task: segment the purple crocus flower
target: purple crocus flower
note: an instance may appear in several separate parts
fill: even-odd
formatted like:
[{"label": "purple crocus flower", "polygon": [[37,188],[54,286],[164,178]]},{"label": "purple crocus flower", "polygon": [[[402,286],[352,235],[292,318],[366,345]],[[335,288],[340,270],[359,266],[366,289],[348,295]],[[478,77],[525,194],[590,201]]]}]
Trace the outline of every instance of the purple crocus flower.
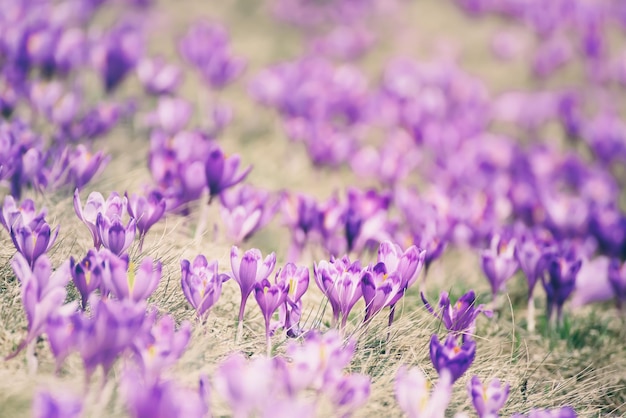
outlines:
[{"label": "purple crocus flower", "polygon": [[241,302],[238,319],[239,323],[238,337],[240,338],[240,334],[242,329],[246,302],[250,294],[253,290],[256,284],[261,282],[269,277],[275,266],[276,260],[275,253],[271,253],[263,260],[261,252],[257,249],[251,249],[245,252],[240,260],[239,250],[236,246],[232,246],[230,255],[233,278],[239,285],[241,292]]},{"label": "purple crocus flower", "polygon": [[126,198],[121,198],[116,192],[112,192],[109,197],[105,200],[101,193],[97,192],[90,193],[84,207],[81,207],[80,196],[77,188],[74,194],[74,208],[75,212],[79,218],[88,228],[92,236],[95,248],[99,249],[102,243],[97,224],[98,215],[103,214],[108,218],[115,216],[121,218],[127,206],[127,202]]},{"label": "purple crocus flower", "polygon": [[336,325],[341,315],[341,327],[343,328],[347,322],[350,311],[362,295],[361,278],[363,274],[359,260],[352,263],[347,255],[340,259],[333,259],[329,262],[323,260],[318,264],[314,264],[314,272],[316,283],[320,289],[328,299],[331,305],[333,312],[333,321]]},{"label": "purple crocus flower", "polygon": [[286,193],[283,197],[281,201],[282,216],[284,224],[288,227],[291,233],[291,244],[288,255],[288,259],[295,262],[300,253],[305,246],[309,237],[314,231],[319,230],[322,219],[322,215],[318,208],[317,202],[311,197],[305,195]]},{"label": "purple crocus flower", "polygon": [[187,101],[181,98],[164,96],[159,98],[156,110],[149,120],[154,126],[159,128],[169,135],[173,135],[183,130],[188,123],[193,113],[193,106]]},{"label": "purple crocus flower", "polygon": [[36,212],[34,201],[30,199],[25,199],[18,207],[13,196],[7,195],[4,199],[2,210],[0,214],[0,222],[9,233],[14,224],[21,218],[21,223],[23,224],[35,226],[44,220],[46,213],[46,209],[43,207],[39,213]]},{"label": "purple crocus flower", "polygon": [[515,257],[515,249],[516,245],[514,239],[508,240],[496,234],[492,239],[490,248],[482,252],[481,257],[481,265],[486,276],[490,283],[494,301],[499,291],[503,289],[506,281],[511,278],[518,268],[518,263]]},{"label": "purple crocus flower", "polygon": [[608,279],[614,293],[617,305],[620,310],[623,309],[623,306],[626,301],[626,262],[621,264],[617,259],[613,259],[610,263],[608,269]]},{"label": "purple crocus flower", "polygon": [[269,223],[278,209],[279,200],[273,199],[269,192],[247,185],[243,185],[235,190],[231,189],[223,191],[220,195],[220,201],[223,207],[219,210],[226,226],[227,232],[236,244],[240,243],[248,239],[257,230]]},{"label": "purple crocus flower", "polygon": [[436,334],[431,337],[430,348],[430,357],[433,365],[440,375],[445,369],[450,373],[452,382],[454,382],[466,372],[474,360],[476,348],[476,342],[470,339],[465,339],[460,347],[457,343],[457,337],[452,334],[448,335],[443,346],[440,342]]},{"label": "purple crocus flower", "polygon": [[233,56],[229,48],[229,38],[225,28],[220,25],[203,21],[200,21],[190,27],[187,33],[180,41],[179,50],[184,59],[197,68],[206,82],[214,88],[222,88],[241,74],[246,65],[243,59]]},{"label": "purple crocus flower", "polygon": [[229,157],[225,156],[221,149],[216,145],[211,150],[205,163],[205,170],[206,180],[209,190],[209,194],[211,199],[215,196],[219,195],[222,191],[239,183],[246,177],[253,167],[251,166],[240,172],[238,172],[240,161],[240,156],[234,155]]},{"label": "purple crocus flower", "polygon": [[16,276],[21,284],[21,296],[28,323],[28,332],[26,337],[15,352],[9,357],[14,357],[29,343],[33,341],[43,332],[46,322],[51,315],[62,306],[66,296],[66,285],[70,279],[69,262],[65,262],[53,273],[51,263],[46,254],[38,258],[31,267],[27,259],[20,254],[16,254],[11,261],[11,265]]},{"label": "purple crocus flower", "polygon": [[80,398],[65,392],[54,393],[45,391],[38,391],[34,398],[32,408],[34,418],[80,418],[82,411],[82,403]]},{"label": "purple crocus flower", "polygon": [[402,284],[400,290],[395,297],[390,303],[390,305],[397,303],[399,299],[403,296],[405,291],[415,283],[424,265],[426,255],[426,251],[419,248],[413,245],[408,248],[403,252],[399,245],[395,244],[390,241],[384,241],[379,245],[378,254],[378,263],[383,263],[387,274],[396,273],[400,276]]},{"label": "purple crocus flower", "polygon": [[137,66],[137,75],[144,88],[149,94],[156,95],[170,94],[174,93],[182,81],[183,77],[182,71],[174,65],[166,63],[162,57],[158,56],[153,58],[145,58],[141,60]]},{"label": "purple crocus flower", "polygon": [[150,417],[155,418],[168,418],[205,417],[209,412],[208,400],[206,390],[206,383],[201,378],[199,390],[191,390],[181,386],[172,380],[145,381],[139,373],[127,370],[121,380],[121,389],[129,415],[134,418]]},{"label": "purple crocus flower", "polygon": [[213,386],[218,394],[226,400],[232,411],[232,416],[238,418],[253,416],[267,408],[269,403],[274,403],[277,386],[281,383],[275,374],[272,358],[266,357],[258,357],[248,362],[244,356],[238,353],[229,356],[219,364],[214,375]]},{"label": "purple crocus flower", "polygon": [[289,284],[284,280],[278,280],[278,274],[277,277],[277,281],[273,284],[266,279],[255,283],[254,290],[255,298],[262,312],[265,322],[267,349],[268,357],[271,352],[270,329],[270,320],[276,310],[281,305],[285,303],[289,289]]},{"label": "purple crocus flower", "polygon": [[147,321],[146,308],[146,303],[141,301],[106,299],[101,299],[92,295],[89,301],[91,309],[91,316],[81,312],[78,323],[77,349],[83,361],[86,377],[90,378],[97,367],[101,366],[106,376],[118,357],[125,351],[131,347],[134,339],[149,331],[150,321]]},{"label": "purple crocus flower", "polygon": [[307,333],[303,343],[292,341],[287,345],[286,354],[290,361],[290,366],[287,370],[287,386],[291,394],[306,388],[310,388],[319,391],[329,388],[329,384],[338,381],[344,374],[343,369],[349,365],[355,353],[355,343],[352,339],[346,343],[337,330],[331,330],[323,334],[316,332]]},{"label": "purple crocus flower", "polygon": [[32,222],[29,224],[25,224],[22,217],[18,217],[15,221],[10,230],[10,234],[14,245],[18,252],[23,255],[30,265],[34,266],[35,261],[49,250],[56,240],[60,226],[57,226],[53,232],[49,226],[42,218],[38,223]]},{"label": "purple crocus flower", "polygon": [[154,324],[149,334],[140,335],[133,344],[136,361],[141,370],[144,381],[149,382],[154,382],[158,381],[161,374],[165,369],[175,364],[182,355],[187,346],[191,336],[191,324],[186,321],[181,324],[177,332],[176,325],[173,318],[169,315],[165,315]]},{"label": "purple crocus flower", "polygon": [[479,417],[480,418],[497,418],[499,410],[504,406],[508,398],[510,386],[507,382],[503,386],[499,379],[494,379],[490,381],[489,385],[483,385],[476,374],[468,383],[467,387],[470,398]]},{"label": "purple crocus flower", "polygon": [[86,185],[107,165],[111,158],[110,155],[106,155],[102,150],[92,154],[89,149],[83,144],[79,144],[73,151],[69,152],[68,157],[69,162],[66,183],[78,190],[82,189]]},{"label": "purple crocus flower", "polygon": [[556,317],[557,325],[560,326],[562,321],[562,309],[565,302],[575,288],[576,278],[582,265],[582,260],[576,256],[575,251],[569,250],[552,254],[547,258],[542,276],[542,283],[546,292],[547,302],[547,318],[552,322],[554,309],[556,306]]},{"label": "purple crocus flower", "polygon": [[153,190],[145,197],[134,193],[129,199],[127,194],[125,194],[128,204],[127,208],[130,216],[135,219],[137,231],[139,232],[139,251],[141,252],[143,245],[144,239],[149,229],[163,217],[166,207],[166,202],[162,194],[158,190]]},{"label": "purple crocus flower", "polygon": [[222,206],[220,209],[220,214],[224,224],[228,236],[236,245],[240,244],[249,238],[259,227],[262,214],[262,210],[260,208],[242,206],[238,206],[231,210]]},{"label": "purple crocus flower", "polygon": [[209,263],[204,255],[197,255],[192,264],[187,260],[181,260],[181,284],[183,292],[189,302],[196,311],[198,318],[205,321],[210,309],[217,301],[221,295],[222,283],[230,278],[228,274],[218,274],[218,262],[215,260]]},{"label": "purple crocus flower", "polygon": [[126,226],[124,226],[120,217],[114,216],[110,218],[99,212],[96,219],[96,224],[99,237],[103,246],[116,255],[120,255],[129,248],[135,237],[135,232],[136,220],[131,218]]},{"label": "purple crocus flower", "polygon": [[60,371],[63,363],[67,357],[76,349],[78,336],[80,318],[77,312],[77,303],[73,302],[64,305],[57,309],[48,316],[46,323],[45,331],[51,352],[55,358],[56,368],[56,372]]},{"label": "purple crocus flower", "polygon": [[93,66],[100,72],[105,90],[108,93],[112,92],[124,79],[129,72],[135,67],[138,60],[143,51],[143,43],[139,31],[134,27],[127,25],[121,25],[112,29],[101,39],[93,46],[91,59]]},{"label": "purple crocus flower", "polygon": [[365,374],[347,374],[331,385],[327,389],[335,411],[343,417],[349,417],[359,408],[365,405],[370,395],[371,377]]},{"label": "purple crocus flower", "polygon": [[145,257],[137,269],[134,262],[129,262],[127,254],[119,258],[112,253],[107,258],[110,274],[104,275],[103,280],[105,289],[112,293],[117,299],[121,300],[128,299],[136,302],[146,300],[156,289],[161,279],[162,265],[160,261],[154,263],[152,258]]},{"label": "purple crocus flower", "polygon": [[395,380],[395,393],[396,399],[400,407],[409,418],[444,418],[446,410],[450,401],[452,392],[452,386],[451,375],[445,368],[435,389],[431,392],[431,385],[422,371],[417,367],[408,369],[403,364],[397,372]]},{"label": "purple crocus flower", "polygon": [[369,321],[379,312],[387,306],[389,306],[401,289],[402,283],[402,278],[399,273],[395,272],[389,274],[384,263],[377,263],[374,267],[364,272],[361,281],[362,292],[366,307],[365,322]]},{"label": "purple crocus flower", "polygon": [[492,317],[492,311],[486,310],[482,304],[477,306],[475,292],[471,290],[458,299],[457,303],[452,304],[447,292],[441,292],[439,300],[439,309],[437,313],[426,299],[422,291],[421,296],[422,300],[429,312],[441,320],[447,330],[451,331],[455,334],[474,334],[475,330],[475,322],[477,317],[481,313],[488,317]]},{"label": "purple crocus flower", "polygon": [[81,296],[82,308],[85,311],[90,294],[97,289],[101,289],[103,284],[102,279],[105,272],[105,255],[92,248],[82,261],[78,262],[72,257],[70,257],[70,268],[72,279]]}]

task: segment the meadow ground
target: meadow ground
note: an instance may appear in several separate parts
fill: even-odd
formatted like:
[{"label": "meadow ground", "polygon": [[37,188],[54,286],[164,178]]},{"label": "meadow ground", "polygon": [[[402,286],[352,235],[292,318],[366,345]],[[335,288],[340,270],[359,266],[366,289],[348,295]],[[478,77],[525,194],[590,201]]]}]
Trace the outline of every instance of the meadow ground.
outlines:
[{"label": "meadow ground", "polygon": [[[624,319],[609,303],[567,311],[566,324],[560,331],[550,330],[542,319],[545,302],[541,291],[538,300],[538,330],[531,334],[525,329],[526,286],[521,272],[512,280],[493,319],[478,317],[476,337],[478,343],[476,359],[469,371],[456,383],[450,412],[472,409],[466,394],[466,383],[475,373],[483,379],[498,377],[511,385],[510,397],[501,414],[505,416],[534,407],[574,406],[581,417],[626,415],[626,330]],[[187,0],[180,2],[161,1],[150,15],[150,50],[175,58],[175,42],[189,23],[201,16],[221,21],[230,29],[235,52],[247,58],[249,65],[244,77],[215,98],[197,88],[198,79],[189,72],[180,94],[197,105],[196,122],[202,126],[202,110],[213,99],[222,100],[234,108],[235,119],[219,140],[228,153],[241,153],[243,163],[254,165],[248,183],[271,190],[302,191],[324,199],[347,185],[367,185],[347,170],[314,170],[303,148],[288,141],[274,113],[258,107],[246,93],[247,82],[259,69],[276,62],[296,57],[303,47],[297,32],[272,20],[262,5],[244,0],[212,2]],[[524,58],[505,63],[493,60],[488,45],[492,35],[510,24],[494,20],[470,20],[446,0],[422,0],[401,5],[407,11],[380,22],[379,47],[363,64],[374,81],[387,56],[407,55],[419,58],[434,57],[452,48],[457,51],[462,68],[483,80],[492,92],[533,87]],[[358,411],[357,416],[401,416],[393,391],[393,380],[400,364],[419,365],[433,381],[437,377],[427,354],[430,335],[440,329],[441,324],[426,311],[415,287],[405,296],[387,342],[386,318],[379,317],[365,329],[361,323],[362,301],[357,306],[345,332],[358,340],[358,348],[350,370],[372,376],[372,394],[367,406]],[[195,318],[180,289],[180,260],[202,254],[219,261],[221,270],[228,270],[230,243],[223,234],[217,209],[211,206],[207,214],[209,231],[196,237],[195,231],[203,211],[196,205],[188,218],[171,214],[147,235],[143,254],[163,261],[163,280],[151,300],[163,312],[170,312],[178,321]],[[224,292],[204,327],[195,327],[190,345],[171,374],[193,386],[201,373],[211,374],[217,363],[233,350],[257,355],[265,352],[261,311],[250,300],[243,343],[235,344],[238,291],[233,281],[225,283]],[[29,417],[32,397],[37,388],[62,386],[80,392],[84,380],[79,356],[71,355],[58,377],[53,375],[54,362],[44,337],[37,344],[39,370],[36,376],[29,375],[24,354],[0,364],[0,417]],[[98,143],[114,157],[102,175],[82,192],[83,201],[90,191],[111,192],[137,191],[151,179],[147,168],[148,134],[139,117],[120,126]],[[448,251],[429,271],[425,286],[431,301],[444,289],[456,297],[473,288],[484,302],[489,300],[489,286],[480,269],[476,251],[460,248]],[[26,320],[21,304],[19,286],[8,263],[15,252],[9,236],[3,231],[0,236],[0,355],[11,353],[25,334]],[[49,210],[48,223],[61,226],[60,236],[49,254],[56,265],[70,256],[80,259],[90,247],[91,236],[73,212],[71,190],[42,195],[27,194]],[[123,416],[123,406],[113,378],[101,389],[96,375],[86,396],[88,417]],[[258,247],[264,254],[274,250],[281,266],[289,245],[289,234],[277,218],[242,247]],[[330,313],[313,282],[304,302],[305,327],[315,324],[323,329],[329,325]],[[310,266],[325,255],[306,253],[302,261]],[[227,415],[227,409],[215,398],[214,416]],[[139,87],[131,82],[117,95],[130,95]],[[276,354],[285,348],[279,337],[274,340]],[[376,254],[365,254],[363,263],[373,261]],[[119,375],[119,364],[111,373]],[[110,16],[99,16],[104,23]],[[147,110],[152,103],[141,103]]]}]

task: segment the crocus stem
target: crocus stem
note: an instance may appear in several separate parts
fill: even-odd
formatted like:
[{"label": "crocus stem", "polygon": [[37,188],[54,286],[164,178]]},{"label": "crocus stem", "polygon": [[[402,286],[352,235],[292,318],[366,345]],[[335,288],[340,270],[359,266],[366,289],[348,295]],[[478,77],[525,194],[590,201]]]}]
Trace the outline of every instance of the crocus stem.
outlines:
[{"label": "crocus stem", "polygon": [[391,305],[390,306],[389,316],[388,323],[389,328],[392,324],[394,320],[395,316],[395,304]]},{"label": "crocus stem", "polygon": [[534,332],[535,330],[536,323],[535,322],[535,311],[534,296],[530,296],[528,301],[527,316],[527,327],[529,332]]},{"label": "crocus stem", "polygon": [[266,329],[266,351],[267,357],[271,357],[271,338],[269,330],[269,321],[266,321],[265,327]]},{"label": "crocus stem", "polygon": [[245,309],[246,301],[247,298],[242,298],[239,312],[238,323],[238,327],[236,337],[236,344],[239,344],[243,335],[243,322]]},{"label": "crocus stem", "polygon": [[[210,200],[208,204],[202,204],[197,227],[195,232],[194,239],[197,243],[201,238],[202,234],[203,234],[206,227],[208,212]],[[204,199],[200,200],[203,201]]]},{"label": "crocus stem", "polygon": [[35,352],[36,338],[28,343],[26,351],[27,362],[29,373],[30,375],[34,375],[37,373],[38,365],[38,361]]}]

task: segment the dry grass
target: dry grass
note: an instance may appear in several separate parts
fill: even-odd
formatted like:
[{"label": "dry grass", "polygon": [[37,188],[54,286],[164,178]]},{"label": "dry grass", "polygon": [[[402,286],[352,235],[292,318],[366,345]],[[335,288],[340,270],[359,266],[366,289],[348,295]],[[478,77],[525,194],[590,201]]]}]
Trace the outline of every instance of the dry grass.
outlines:
[{"label": "dry grass", "polygon": [[[599,306],[572,312],[563,331],[549,331],[540,321],[538,333],[527,333],[524,321],[524,290],[521,276],[510,286],[505,303],[493,320],[479,317],[477,335],[478,346],[476,360],[467,374],[456,385],[450,411],[470,409],[464,384],[475,373],[483,379],[496,377],[511,383],[511,395],[502,415],[537,407],[573,405],[581,416],[626,415],[626,328],[611,306]],[[433,0],[404,5],[410,11],[381,24],[388,35],[392,26],[401,32],[381,38],[381,47],[364,65],[374,75],[387,55],[433,56],[435,41],[443,39],[458,47],[464,68],[486,80],[494,91],[522,87],[530,83],[522,61],[495,66],[486,48],[489,36],[504,24],[493,21],[470,22],[445,2]],[[228,152],[242,153],[244,163],[255,164],[249,182],[273,190],[286,189],[303,191],[325,199],[334,189],[359,182],[348,172],[313,171],[303,149],[288,142],[270,111],[259,109],[245,96],[245,82],[239,82],[219,97],[235,108],[235,121],[220,141]],[[368,404],[357,416],[401,416],[393,395],[393,379],[400,364],[418,365],[435,381],[436,377],[428,356],[429,335],[440,330],[440,324],[424,310],[415,288],[406,295],[387,343],[384,319],[379,317],[366,330],[361,327],[363,303],[357,306],[346,332],[358,340],[358,351],[350,368],[372,376],[372,394]],[[185,24],[200,15],[220,19],[231,29],[235,50],[250,60],[249,76],[265,65],[297,55],[301,45],[292,31],[275,25],[260,8],[242,0],[217,2],[184,1],[180,7],[164,1],[150,18],[157,28],[150,39],[153,52],[174,55],[174,37],[181,34]],[[229,244],[222,235],[205,234],[197,240],[193,239],[200,211],[197,206],[188,218],[172,215],[148,234],[142,255],[160,259],[164,266],[162,282],[152,301],[163,312],[169,312],[179,321],[194,317],[180,290],[179,260],[201,254],[219,261],[222,270],[229,268]],[[171,374],[193,386],[201,372],[211,374],[217,363],[232,351],[240,350],[252,355],[265,352],[261,314],[250,300],[243,343],[234,344],[239,296],[234,282],[226,283],[223,295],[204,326],[195,328],[189,348]],[[44,339],[37,344],[40,367],[37,376],[28,376],[24,355],[0,364],[0,417],[27,417],[35,389],[64,387],[83,394],[80,358],[71,355],[58,378],[53,376],[54,362]],[[138,191],[150,178],[146,167],[147,133],[129,122],[99,144],[115,157],[103,175],[82,194],[84,200],[89,191]],[[19,287],[7,263],[14,253],[8,234],[1,232],[0,245],[0,355],[10,354],[25,334],[26,322],[20,302]],[[473,287],[485,299],[489,289],[479,270],[476,255],[467,250],[453,250],[430,270],[426,289],[432,299],[443,289],[456,296]],[[55,266],[71,255],[80,259],[90,246],[90,235],[73,213],[70,190],[42,196],[31,195],[39,205],[48,206],[50,224],[61,224],[60,238],[50,253]],[[85,394],[88,416],[103,417],[124,415],[114,377],[122,370],[119,363],[113,371],[113,378],[101,389],[96,375]],[[248,246],[278,253],[279,266],[287,249],[288,232],[276,220],[252,239]],[[305,301],[303,319],[326,329],[329,319],[321,295],[313,283]],[[197,92],[197,79],[189,75],[181,93],[201,107],[210,99]],[[214,206],[209,214],[209,225],[221,222]],[[216,400],[215,415],[227,415],[227,409]],[[283,341],[275,337],[276,353],[283,351]],[[131,84],[121,96],[137,90]],[[307,254],[306,264],[312,265],[313,257]],[[195,119],[202,124],[201,111]]]}]

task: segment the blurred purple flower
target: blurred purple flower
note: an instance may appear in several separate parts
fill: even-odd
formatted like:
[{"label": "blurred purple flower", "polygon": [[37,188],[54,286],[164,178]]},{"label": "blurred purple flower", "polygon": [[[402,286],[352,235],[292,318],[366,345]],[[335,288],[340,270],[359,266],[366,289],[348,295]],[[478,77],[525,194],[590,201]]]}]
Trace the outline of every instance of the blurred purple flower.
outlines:
[{"label": "blurred purple flower", "polygon": [[556,306],[556,317],[557,325],[560,326],[562,321],[562,309],[565,302],[575,288],[576,278],[582,266],[582,260],[578,258],[573,249],[566,249],[552,254],[547,258],[542,275],[542,282],[546,292],[547,304],[547,316],[550,322],[553,318],[554,309]]},{"label": "blurred purple flower", "polygon": [[141,264],[137,267],[134,262],[129,262],[128,255],[119,257],[112,253],[106,260],[108,263],[109,274],[105,274],[103,278],[104,288],[113,294],[117,299],[122,300],[126,299],[137,302],[146,300],[157,288],[161,278],[162,270],[162,265],[160,261],[153,262],[151,258],[147,257],[142,260]]},{"label": "blurred purple flower", "polygon": [[455,335],[462,334],[465,336],[467,334],[471,335],[475,333],[475,322],[479,314],[482,313],[490,319],[492,316],[492,311],[485,309],[484,305],[476,305],[476,297],[474,291],[470,290],[459,298],[457,302],[453,305],[450,300],[447,292],[441,292],[439,300],[439,309],[437,313],[426,299],[422,291],[421,296],[422,300],[429,312],[441,320],[445,327]]},{"label": "blurred purple flower", "polygon": [[82,312],[79,317],[78,326],[77,349],[83,361],[86,377],[90,378],[97,367],[101,366],[106,376],[116,360],[122,353],[131,348],[133,340],[148,332],[151,322],[146,319],[146,303],[141,301],[106,299],[101,299],[92,295],[89,301],[91,312],[90,316]]},{"label": "blurred purple flower", "polygon": [[187,260],[181,260],[181,284],[183,292],[188,301],[196,311],[198,318],[205,322],[210,309],[217,301],[221,294],[223,282],[229,279],[228,274],[218,274],[218,262],[215,260],[209,263],[203,255],[197,255],[192,264]]},{"label": "blurred purple flower", "polygon": [[499,410],[503,407],[507,400],[509,393],[510,385],[507,383],[503,386],[499,379],[494,379],[490,381],[489,386],[482,383],[476,374],[467,384],[468,393],[479,418],[497,418]]},{"label": "blurred purple flower", "polygon": [[336,412],[341,414],[342,417],[350,417],[359,408],[366,404],[370,396],[371,376],[364,374],[347,374],[332,384],[327,390],[330,396]]},{"label": "blurred purple flower", "polygon": [[446,410],[451,399],[452,385],[451,375],[445,368],[440,375],[440,380],[431,394],[431,383],[427,379],[423,372],[417,367],[413,367],[407,370],[406,366],[402,365],[397,372],[395,380],[395,393],[396,399],[401,409],[410,418],[444,418]]},{"label": "blurred purple flower", "polygon": [[145,90],[149,93],[154,95],[173,94],[183,80],[183,73],[179,68],[172,64],[166,63],[162,57],[158,56],[153,58],[145,58],[141,60],[137,66],[137,75]]},{"label": "blurred purple flower", "polygon": [[150,417],[155,418],[171,418],[204,417],[209,414],[209,406],[206,392],[207,388],[206,383],[201,380],[198,391],[191,390],[180,386],[171,380],[147,381],[135,372],[127,370],[122,377],[120,385],[129,415],[134,418]]},{"label": "blurred purple flower", "polygon": [[91,58],[92,64],[101,76],[106,93],[112,92],[124,79],[129,72],[134,68],[143,52],[144,47],[142,38],[139,30],[129,25],[122,24],[113,28],[103,36],[92,46],[91,53]]},{"label": "blurred purple flower", "polygon": [[255,188],[249,185],[243,185],[234,190],[230,189],[225,190],[219,195],[222,206],[220,213],[225,223],[229,234],[234,241],[238,244],[246,240],[257,230],[269,223],[278,209],[279,201],[273,198],[270,193],[264,190]]},{"label": "blurred purple flower", "polygon": [[239,155],[225,156],[220,147],[215,145],[211,150],[205,163],[205,167],[206,181],[209,189],[210,199],[218,195],[223,191],[243,181],[253,167],[251,166],[242,171],[238,172],[240,161]]},{"label": "blurred purple flower", "polygon": [[225,28],[218,24],[203,21],[199,21],[190,27],[184,37],[180,40],[179,51],[185,60],[196,67],[205,81],[212,87],[217,89],[222,88],[240,75],[244,70],[246,65],[244,60],[233,55],[229,48],[229,38]]},{"label": "blurred purple flower", "polygon": [[507,239],[498,235],[494,235],[491,241],[490,249],[484,250],[481,254],[481,264],[483,271],[490,283],[492,291],[492,295],[494,300],[499,292],[504,288],[506,281],[511,278],[518,268],[518,262],[515,257],[515,252],[516,244],[515,239]]},{"label": "blurred purple flower", "polygon": [[65,287],[70,278],[69,267],[69,261],[62,264],[56,271],[52,272],[52,266],[47,256],[43,256],[37,259],[31,268],[26,259],[20,254],[16,254],[11,261],[11,266],[21,285],[21,297],[28,324],[28,331],[27,335],[16,351],[8,357],[11,358],[18,354],[27,344],[35,340],[44,330],[48,318],[63,305],[66,295]]},{"label": "blurred purple flower", "polygon": [[54,393],[40,390],[34,396],[32,408],[32,413],[34,418],[78,418],[82,416],[82,402],[80,398],[65,392]]},{"label": "blurred purple flower", "polygon": [[158,190],[153,190],[146,197],[139,195],[133,193],[129,199],[127,192],[125,196],[128,203],[127,207],[129,215],[136,220],[136,227],[139,234],[139,251],[142,251],[144,239],[149,229],[163,217],[166,207],[166,203],[162,194]]},{"label": "blurred purple flower", "polygon": [[474,360],[476,349],[476,341],[469,339],[465,339],[460,347],[457,343],[457,337],[452,334],[448,335],[443,346],[440,342],[436,334],[431,337],[430,348],[430,357],[434,367],[441,377],[443,371],[446,370],[451,374],[451,381],[454,382],[468,370]]},{"label": "blurred purple flower", "polygon": [[575,288],[571,297],[571,305],[574,310],[584,305],[594,302],[600,302],[612,299],[613,297],[617,296],[612,285],[610,277],[611,269],[611,261],[608,257],[602,256],[598,256],[591,260],[583,259],[581,267],[576,279]]},{"label": "blurred purple flower", "polygon": [[150,332],[139,336],[135,341],[133,346],[136,362],[140,368],[142,375],[144,381],[148,383],[156,383],[164,370],[173,365],[179,360],[187,346],[191,336],[191,323],[184,321],[176,332],[176,325],[173,318],[169,315],[165,315],[158,320],[152,327]]},{"label": "blurred purple flower", "polygon": [[291,244],[288,256],[288,260],[296,261],[299,254],[305,246],[311,234],[319,230],[322,215],[318,208],[317,202],[312,198],[306,195],[298,194],[285,193],[281,200],[282,218],[284,223],[289,229],[291,233]]}]

